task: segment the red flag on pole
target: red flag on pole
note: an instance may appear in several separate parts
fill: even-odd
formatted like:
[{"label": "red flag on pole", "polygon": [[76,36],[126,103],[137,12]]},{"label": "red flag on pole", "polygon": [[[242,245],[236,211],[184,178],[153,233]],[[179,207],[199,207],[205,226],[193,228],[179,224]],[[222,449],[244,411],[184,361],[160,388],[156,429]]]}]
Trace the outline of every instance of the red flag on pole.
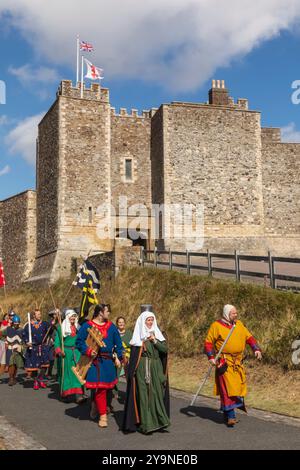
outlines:
[{"label": "red flag on pole", "polygon": [[4,270],[2,261],[0,259],[0,287],[5,287],[5,281]]}]

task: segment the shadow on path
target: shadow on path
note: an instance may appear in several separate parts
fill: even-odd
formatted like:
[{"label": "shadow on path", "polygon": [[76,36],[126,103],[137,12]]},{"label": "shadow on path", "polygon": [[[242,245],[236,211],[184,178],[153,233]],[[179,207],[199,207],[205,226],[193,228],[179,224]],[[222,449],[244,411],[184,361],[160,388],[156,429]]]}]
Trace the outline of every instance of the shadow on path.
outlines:
[{"label": "shadow on path", "polygon": [[181,413],[186,415],[187,417],[191,418],[200,417],[198,418],[209,420],[214,422],[218,424],[224,424],[224,422],[223,413],[219,411],[205,407],[191,406],[186,406],[188,407],[181,408],[180,411]]}]

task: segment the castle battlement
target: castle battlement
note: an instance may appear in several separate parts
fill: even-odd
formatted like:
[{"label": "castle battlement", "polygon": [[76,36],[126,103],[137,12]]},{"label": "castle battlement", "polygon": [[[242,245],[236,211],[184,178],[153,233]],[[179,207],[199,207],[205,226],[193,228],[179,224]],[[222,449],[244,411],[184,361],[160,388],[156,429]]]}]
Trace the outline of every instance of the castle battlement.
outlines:
[{"label": "castle battlement", "polygon": [[82,86],[81,82],[78,82],[77,86],[74,87],[71,80],[62,80],[57,92],[57,96],[64,96],[72,98],[91,100],[96,100],[108,103],[109,101],[109,90],[106,88],[102,88],[99,83],[91,83],[90,88],[86,88],[85,84],[83,82],[83,99],[81,96],[81,86]]},{"label": "castle battlement", "polygon": [[132,108],[130,112],[128,112],[126,108],[121,107],[119,110],[119,113],[117,113],[115,107],[111,107],[111,115],[114,116],[118,117],[137,118],[145,118],[149,119],[152,118],[158,109],[159,108],[151,108],[151,110],[143,110],[141,115],[138,110],[139,109]]}]

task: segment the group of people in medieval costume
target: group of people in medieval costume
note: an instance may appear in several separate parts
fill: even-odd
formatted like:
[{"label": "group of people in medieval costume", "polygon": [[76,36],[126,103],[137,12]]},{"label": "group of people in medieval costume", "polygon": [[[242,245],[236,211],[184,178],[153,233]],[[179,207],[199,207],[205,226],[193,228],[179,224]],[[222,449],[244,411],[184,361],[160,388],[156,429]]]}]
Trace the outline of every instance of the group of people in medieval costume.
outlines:
[{"label": "group of people in medieval costume", "polygon": [[[63,321],[58,321],[61,312],[53,311],[51,322],[42,322],[40,310],[35,311],[31,322],[20,328],[20,319],[16,314],[10,325],[2,324],[0,328],[0,340],[5,343],[6,365],[9,369],[9,385],[14,385],[17,368],[25,367],[28,379],[33,377],[35,390],[46,387],[45,371],[51,369],[51,363],[56,357],[59,392],[62,401],[73,397],[78,405],[87,399],[87,390],[91,391],[90,419],[97,420],[100,428],[106,428],[108,424],[108,414],[113,411],[112,398],[114,393],[120,393],[118,382],[124,376],[126,383],[125,403],[122,428],[125,433],[138,431],[147,434],[168,429],[170,425],[170,405],[168,371],[168,342],[166,336],[160,329],[151,305],[142,305],[140,314],[135,324],[134,331],[126,330],[125,317],[118,317],[116,326],[110,319],[110,305],[101,304],[95,306],[91,320],[86,319],[80,326],[78,322],[78,316],[75,310],[67,308]],[[244,400],[247,391],[243,355],[247,344],[251,347],[257,359],[262,359],[261,350],[252,335],[238,318],[236,308],[232,305],[225,305],[222,318],[214,322],[210,327],[203,347],[211,366],[215,367],[215,380],[214,393],[220,396],[221,406],[227,426],[232,427],[237,423],[236,408],[246,411]],[[90,358],[91,364],[88,370],[84,386],[73,371],[82,355]],[[102,333],[103,344],[97,351],[88,346],[86,341],[91,327]],[[0,360],[4,354],[0,347]]]}]

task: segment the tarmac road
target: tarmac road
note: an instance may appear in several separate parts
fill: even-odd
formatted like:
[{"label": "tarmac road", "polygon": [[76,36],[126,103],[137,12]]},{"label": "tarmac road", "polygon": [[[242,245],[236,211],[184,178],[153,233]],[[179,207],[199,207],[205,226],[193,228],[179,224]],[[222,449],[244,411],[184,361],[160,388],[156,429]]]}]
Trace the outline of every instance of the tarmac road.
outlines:
[{"label": "tarmac road", "polygon": [[[274,422],[239,413],[240,422],[232,429],[228,429],[223,423],[223,415],[219,412],[215,401],[200,397],[193,409],[189,405],[188,396],[171,397],[171,426],[168,432],[157,432],[147,436],[138,433],[124,434],[118,429],[122,421],[123,405],[114,400],[115,413],[109,417],[109,427],[101,430],[96,423],[89,419],[89,402],[79,406],[74,403],[66,404],[59,401],[57,395],[57,384],[53,384],[46,389],[36,391],[32,390],[32,382],[23,383],[19,377],[19,383],[13,387],[8,387],[6,381],[0,384],[0,415],[4,416],[7,420],[47,449],[76,449],[80,450],[93,449],[118,450],[122,449],[165,450],[184,450],[219,449],[245,450],[272,449],[300,449],[300,424],[289,424],[289,418],[284,422]],[[15,448],[24,448],[24,443],[18,445],[15,441]],[[0,437],[1,435],[1,419],[0,421]],[[120,386],[124,391],[124,384]],[[123,399],[126,394],[122,392]]]}]

